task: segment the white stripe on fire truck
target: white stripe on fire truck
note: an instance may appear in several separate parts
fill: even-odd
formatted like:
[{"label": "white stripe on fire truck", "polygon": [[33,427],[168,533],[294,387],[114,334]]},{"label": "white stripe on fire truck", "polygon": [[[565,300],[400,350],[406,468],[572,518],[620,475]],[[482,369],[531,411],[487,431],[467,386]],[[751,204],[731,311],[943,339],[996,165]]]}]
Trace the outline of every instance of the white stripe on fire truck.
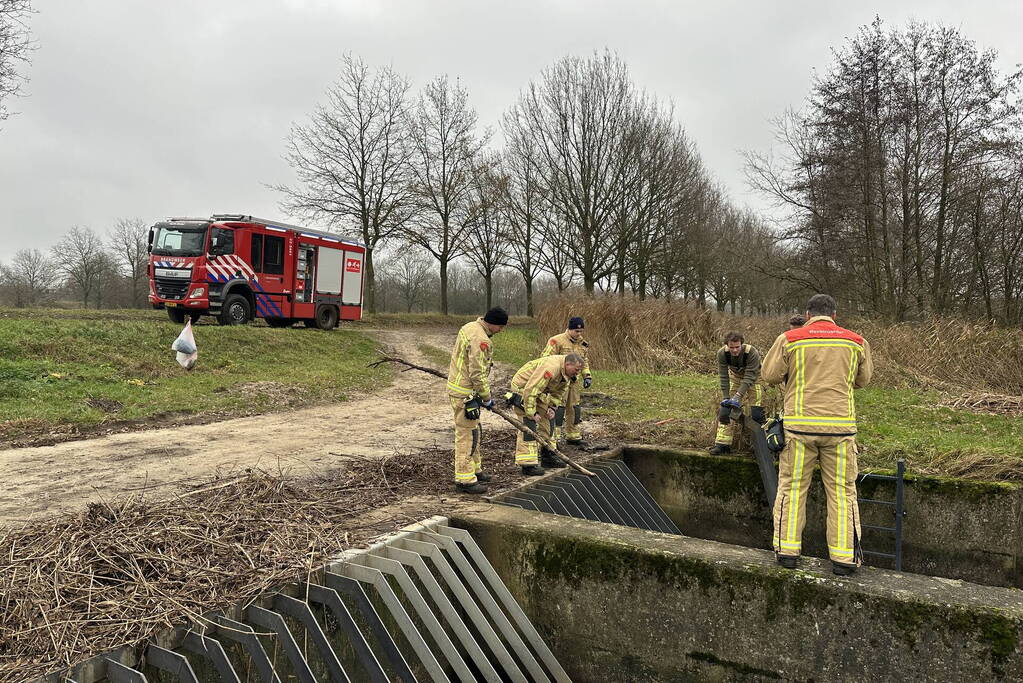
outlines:
[{"label": "white stripe on fire truck", "polygon": [[239,257],[235,255],[230,256],[229,264],[231,263],[242,271],[248,278],[253,279],[255,274],[252,268]]},{"label": "white stripe on fire truck", "polygon": [[207,268],[220,278],[224,278],[224,281],[231,279],[230,274],[221,266],[219,264],[207,263]]}]

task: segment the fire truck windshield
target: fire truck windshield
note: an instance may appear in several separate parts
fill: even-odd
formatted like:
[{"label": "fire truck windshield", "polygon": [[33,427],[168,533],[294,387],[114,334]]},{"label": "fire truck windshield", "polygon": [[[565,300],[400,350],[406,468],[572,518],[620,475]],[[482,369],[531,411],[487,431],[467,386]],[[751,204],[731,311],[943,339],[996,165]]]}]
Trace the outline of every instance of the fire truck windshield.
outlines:
[{"label": "fire truck windshield", "polygon": [[183,225],[160,223],[155,226],[152,248],[152,253],[156,255],[183,256],[198,256],[204,253],[208,224],[199,224]]}]

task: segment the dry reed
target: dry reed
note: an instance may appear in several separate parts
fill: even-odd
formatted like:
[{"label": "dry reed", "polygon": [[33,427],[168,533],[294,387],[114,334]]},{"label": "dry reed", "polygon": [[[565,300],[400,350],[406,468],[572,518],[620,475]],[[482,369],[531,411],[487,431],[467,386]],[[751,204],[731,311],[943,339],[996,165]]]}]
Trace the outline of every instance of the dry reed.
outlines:
[{"label": "dry reed", "polygon": [[[586,320],[586,334],[591,344],[591,359],[595,367],[633,372],[714,372],[714,355],[727,331],[738,330],[765,354],[777,336],[788,329],[786,317],[742,317],[701,309],[691,304],[640,300],[635,298],[566,296],[547,302],[536,316],[541,334],[547,336],[564,330],[569,316],[582,315]],[[984,392],[1007,395],[1023,395],[1023,332],[1017,329],[939,318],[913,323],[890,324],[873,320],[844,320],[839,311],[839,322],[857,331],[869,340],[874,357],[877,383],[897,387],[931,388],[949,392]]]}]

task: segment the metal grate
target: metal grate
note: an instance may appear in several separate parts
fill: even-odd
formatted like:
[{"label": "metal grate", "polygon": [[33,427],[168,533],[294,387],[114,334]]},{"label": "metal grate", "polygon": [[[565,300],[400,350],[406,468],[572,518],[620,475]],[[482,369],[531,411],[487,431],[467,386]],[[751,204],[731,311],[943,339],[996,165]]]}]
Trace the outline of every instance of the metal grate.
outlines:
[{"label": "metal grate", "polygon": [[154,277],[154,281],[157,294],[160,298],[172,300],[179,300],[184,298],[190,286],[190,281],[171,278]]},{"label": "metal grate", "polygon": [[621,460],[607,459],[588,462],[585,466],[596,474],[594,478],[569,469],[541,479],[534,483],[493,498],[500,504],[554,514],[680,535],[681,531],[659,506],[629,468]]},{"label": "metal grate", "polygon": [[318,681],[460,681],[568,683],[569,678],[468,532],[446,526],[447,518],[434,518],[406,529],[365,550],[345,553],[309,583],[293,584],[227,616],[223,614],[208,615],[206,628],[181,629],[144,649],[141,658],[125,648],[90,661],[72,671],[53,673],[44,680],[89,683],[100,681],[143,683],[149,680],[192,682],[257,680],[272,683],[289,680],[311,683]]}]

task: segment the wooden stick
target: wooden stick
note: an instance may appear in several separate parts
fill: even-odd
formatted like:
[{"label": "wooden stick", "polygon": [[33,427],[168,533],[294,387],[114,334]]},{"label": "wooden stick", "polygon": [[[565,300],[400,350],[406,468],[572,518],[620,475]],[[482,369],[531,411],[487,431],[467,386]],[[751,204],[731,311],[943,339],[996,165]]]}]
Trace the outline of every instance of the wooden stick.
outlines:
[{"label": "wooden stick", "polygon": [[[497,406],[496,401],[494,406],[488,409],[498,415],[521,432],[530,435],[544,447],[551,451],[563,460],[574,469],[589,476],[597,476],[592,472],[575,462],[556,447],[545,437],[529,427],[505,410]],[[371,363],[369,367],[375,367],[388,362],[406,366],[406,368],[418,370],[446,380],[448,376],[435,369],[414,364],[398,357],[385,355],[381,360]]]}]

